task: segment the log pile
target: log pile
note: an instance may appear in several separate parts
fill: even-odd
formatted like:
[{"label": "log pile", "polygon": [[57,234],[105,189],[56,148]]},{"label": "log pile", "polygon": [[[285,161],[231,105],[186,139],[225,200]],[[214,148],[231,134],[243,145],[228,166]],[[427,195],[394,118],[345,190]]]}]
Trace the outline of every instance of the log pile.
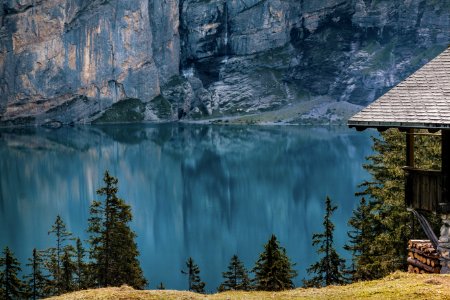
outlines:
[{"label": "log pile", "polygon": [[440,265],[439,258],[440,256],[429,240],[410,240],[408,243],[408,256],[407,260],[408,264],[408,272],[413,273],[440,273],[441,266]]}]

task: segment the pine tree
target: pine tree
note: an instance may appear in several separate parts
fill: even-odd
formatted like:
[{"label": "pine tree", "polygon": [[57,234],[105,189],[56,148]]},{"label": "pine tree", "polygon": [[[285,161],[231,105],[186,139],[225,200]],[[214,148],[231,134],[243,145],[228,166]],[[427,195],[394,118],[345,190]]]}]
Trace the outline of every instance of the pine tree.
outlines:
[{"label": "pine tree", "polygon": [[90,237],[89,241],[90,245],[90,257],[93,262],[91,266],[91,271],[93,276],[93,280],[92,284],[96,286],[118,286],[126,284],[139,289],[143,289],[147,284],[137,258],[139,254],[135,240],[136,235],[130,228],[128,223],[132,221],[132,215],[130,206],[126,204],[123,200],[117,197],[118,187],[118,180],[106,171],[104,175],[104,179],[105,186],[97,190],[97,195],[106,197],[104,201],[93,201],[90,208],[89,229]]},{"label": "pine tree", "polygon": [[284,248],[280,246],[275,235],[272,235],[268,242],[264,247],[264,251],[260,255],[252,271],[255,273],[255,290],[276,291],[290,289],[294,288],[293,278],[297,276],[297,272],[293,268],[294,264],[291,263]]},{"label": "pine tree", "polygon": [[353,211],[353,215],[348,223],[353,229],[348,231],[347,234],[349,238],[349,243],[344,246],[344,249],[352,253],[352,266],[351,270],[347,272],[351,275],[351,281],[370,280],[370,274],[374,272],[366,269],[371,265],[370,256],[370,246],[374,239],[373,233],[376,232],[373,228],[375,223],[371,215],[371,207],[369,202],[368,204],[363,196],[357,209]]},{"label": "pine tree", "polygon": [[76,262],[74,262],[75,252],[74,254],[75,249],[71,246],[65,246],[63,254],[61,260],[61,270],[60,287],[61,293],[65,293],[70,292],[76,289],[76,285],[74,280],[74,276],[76,273]]},{"label": "pine tree", "polygon": [[251,283],[249,278],[248,273],[244,265],[239,259],[237,255],[233,255],[233,256],[228,267],[228,271],[222,273],[225,280],[218,289],[220,292],[230,290],[243,290],[248,291],[251,287]]},{"label": "pine tree", "polygon": [[0,259],[0,299],[8,300],[11,299],[22,299],[25,295],[25,286],[22,280],[18,278],[18,273],[21,272],[20,264],[18,260],[14,256],[14,255],[8,247],[4,248],[3,255]]},{"label": "pine tree", "polygon": [[[49,296],[58,295],[61,293],[60,290],[60,284],[61,284],[60,280],[56,278],[57,270],[57,264],[58,266],[57,258],[55,252],[51,249],[47,249],[43,251],[44,259],[44,266],[48,275],[48,282],[46,290],[47,290]],[[58,277],[60,277],[59,274]]]},{"label": "pine tree", "polygon": [[55,247],[49,248],[47,251],[48,258],[47,263],[47,268],[52,276],[53,278],[54,294],[60,294],[64,291],[62,288],[62,279],[61,275],[62,260],[66,247],[71,246],[67,243],[72,240],[72,233],[68,231],[64,222],[62,218],[58,215],[51,229],[48,234],[52,234],[56,237],[56,242]]},{"label": "pine tree", "polygon": [[89,274],[88,273],[88,267],[86,263],[85,262],[85,250],[80,239],[78,238],[77,237],[76,244],[76,260],[75,265],[76,285],[76,289],[78,290],[85,289],[88,287],[88,283],[89,279],[88,278]]},{"label": "pine tree", "polygon": [[323,254],[323,257],[317,262],[311,265],[307,270],[308,274],[316,273],[316,275],[309,280],[304,280],[304,285],[308,287],[317,287],[343,284],[345,280],[343,273],[345,266],[345,261],[340,258],[333,245],[333,239],[334,225],[331,220],[332,213],[337,209],[337,206],[333,205],[330,198],[328,196],[325,201],[326,207],[326,211],[323,223],[324,229],[323,233],[314,233],[312,239],[313,240],[312,245],[315,246],[319,245],[318,254]]},{"label": "pine tree", "polygon": [[38,250],[34,248],[32,253],[32,257],[28,259],[29,263],[26,265],[31,268],[31,274],[25,276],[28,297],[34,300],[44,298],[49,295],[49,281],[48,276],[44,274],[43,269],[44,265],[44,261],[41,254]]},{"label": "pine tree", "polygon": [[[362,258],[355,267],[356,270],[362,270],[365,279],[373,279],[382,277],[395,270],[406,268],[407,242],[413,234],[411,223],[412,218],[405,208],[404,196],[405,172],[401,169],[405,164],[405,136],[397,130],[387,130],[378,137],[373,137],[373,149],[375,153],[368,158],[368,163],[363,166],[372,176],[371,180],[363,182],[360,186],[363,190],[356,195],[370,197],[371,201],[369,202],[370,212],[368,218],[372,224],[369,235],[373,238],[370,245]],[[415,137],[415,166],[424,169],[440,169],[440,140],[434,137],[419,135]],[[432,217],[428,219],[432,224],[440,221]]]},{"label": "pine tree", "polygon": [[166,289],[163,283],[164,282],[160,282],[160,283],[157,287],[158,290],[165,290]]},{"label": "pine tree", "polygon": [[186,275],[188,275],[188,283],[189,291],[192,291],[198,293],[205,293],[204,286],[205,288],[205,284],[201,279],[199,275],[200,271],[199,267],[195,263],[191,257],[190,256],[186,263],[187,269],[187,271],[182,270],[181,272]]}]

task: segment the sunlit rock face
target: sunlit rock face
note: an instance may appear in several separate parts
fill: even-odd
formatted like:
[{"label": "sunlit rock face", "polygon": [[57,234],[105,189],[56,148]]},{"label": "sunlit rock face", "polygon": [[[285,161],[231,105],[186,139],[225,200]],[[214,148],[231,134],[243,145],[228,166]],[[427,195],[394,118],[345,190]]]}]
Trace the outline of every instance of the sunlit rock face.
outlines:
[{"label": "sunlit rock face", "polygon": [[[178,59],[179,47],[176,21],[166,17],[172,15],[178,20],[178,5],[173,8],[150,1],[133,0],[129,1],[86,1],[78,0],[62,1],[58,0],[42,1],[33,1],[3,1],[0,60],[1,115],[4,120],[15,119],[19,122],[30,122],[43,123],[53,120],[64,122],[87,122],[98,118],[105,110],[121,100],[133,98],[147,103],[160,93],[160,83],[178,72]],[[164,37],[154,28],[164,26],[164,35],[173,30],[172,36]],[[157,65],[155,58],[159,59]]]},{"label": "sunlit rock face", "polygon": [[272,0],[150,0],[65,0],[0,0],[0,121],[2,125],[58,123],[164,121],[263,112],[305,103],[308,109],[288,121],[299,122],[320,117],[333,118],[330,107],[344,108],[368,104],[444,49],[450,41],[450,1],[420,0],[373,1],[369,0]]}]

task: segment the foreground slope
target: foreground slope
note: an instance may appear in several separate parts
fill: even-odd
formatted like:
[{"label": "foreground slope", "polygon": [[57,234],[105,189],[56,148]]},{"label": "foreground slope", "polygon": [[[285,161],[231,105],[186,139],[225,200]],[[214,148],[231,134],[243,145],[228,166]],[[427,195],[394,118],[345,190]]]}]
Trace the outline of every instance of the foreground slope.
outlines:
[{"label": "foreground slope", "polygon": [[301,288],[289,291],[280,292],[276,293],[272,292],[229,292],[210,295],[202,295],[189,292],[179,291],[138,291],[128,287],[112,288],[107,288],[82,291],[51,298],[55,300],[99,299],[329,299],[444,299],[450,299],[450,276],[446,275],[423,274],[423,275],[396,272],[380,280],[356,283],[345,286],[335,286],[319,289],[305,289]]}]

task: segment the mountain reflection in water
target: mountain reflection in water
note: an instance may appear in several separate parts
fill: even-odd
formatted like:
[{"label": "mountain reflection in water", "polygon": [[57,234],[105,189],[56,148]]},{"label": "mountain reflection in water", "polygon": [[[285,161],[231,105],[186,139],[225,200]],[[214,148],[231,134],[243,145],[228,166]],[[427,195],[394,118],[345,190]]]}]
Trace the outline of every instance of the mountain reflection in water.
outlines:
[{"label": "mountain reflection in water", "polygon": [[370,132],[361,133],[342,127],[315,127],[281,126],[275,127],[175,125],[123,125],[119,126],[87,126],[53,130],[40,129],[0,130],[0,247],[10,246],[20,260],[23,267],[33,248],[43,249],[51,246],[52,240],[47,233],[59,213],[71,232],[85,240],[90,200],[98,198],[95,192],[102,184],[103,172],[107,169],[119,179],[119,196],[131,204],[134,217],[132,227],[136,232],[141,264],[152,289],[161,281],[169,289],[187,289],[187,279],[180,272],[187,258],[191,255],[200,267],[202,279],[207,283],[206,290],[213,293],[221,281],[221,272],[225,271],[231,256],[236,253],[250,270],[272,232],[276,234],[300,273],[294,282],[300,286],[306,268],[318,258],[311,244],[312,233],[322,231],[325,198],[328,194],[339,207],[334,216],[336,246],[345,257],[350,258],[341,248],[347,239],[347,221],[359,200],[354,196],[358,184],[369,176],[361,167],[371,150]]}]

